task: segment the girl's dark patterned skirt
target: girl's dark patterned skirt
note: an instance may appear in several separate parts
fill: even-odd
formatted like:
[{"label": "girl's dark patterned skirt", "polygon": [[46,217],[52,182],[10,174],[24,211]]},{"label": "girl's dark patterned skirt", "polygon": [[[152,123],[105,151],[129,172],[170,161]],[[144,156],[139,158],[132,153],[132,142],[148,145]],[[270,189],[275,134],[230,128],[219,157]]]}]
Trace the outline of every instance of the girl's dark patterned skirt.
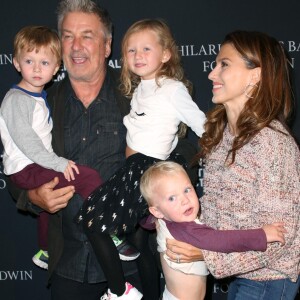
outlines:
[{"label": "girl's dark patterned skirt", "polygon": [[[139,184],[141,176],[149,167],[159,161],[159,159],[149,157],[140,153],[137,153],[127,158],[125,165],[121,168],[109,179],[101,186],[94,191],[87,199],[84,203],[78,215],[78,222],[84,222],[89,229],[96,232],[120,235],[129,233],[134,231],[136,226],[143,217],[149,215],[147,204],[140,192]],[[171,155],[168,159],[184,165],[186,160],[179,154],[176,153]]]}]

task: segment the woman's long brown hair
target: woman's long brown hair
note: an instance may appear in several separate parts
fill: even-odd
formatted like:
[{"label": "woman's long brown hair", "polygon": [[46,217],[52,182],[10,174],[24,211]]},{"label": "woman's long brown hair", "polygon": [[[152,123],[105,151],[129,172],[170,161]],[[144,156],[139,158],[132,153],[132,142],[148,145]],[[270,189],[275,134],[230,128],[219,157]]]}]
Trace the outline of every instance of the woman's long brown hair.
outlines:
[{"label": "woman's long brown hair", "polygon": [[[271,120],[278,119],[288,130],[287,123],[293,107],[293,96],[290,79],[289,63],[282,45],[275,39],[263,33],[258,32],[236,31],[227,35],[222,44],[231,44],[239,53],[245,62],[245,66],[250,69],[261,67],[261,77],[256,87],[253,88],[249,99],[246,103],[237,121],[238,136],[234,138],[232,148],[227,155],[232,157],[230,163],[234,162],[237,150],[249,142],[259,131],[265,127],[270,127]],[[207,120],[205,124],[205,132],[200,140],[201,151],[199,157],[206,158],[222,140],[224,130],[227,124],[227,117],[224,105],[217,104],[207,115]]]}]

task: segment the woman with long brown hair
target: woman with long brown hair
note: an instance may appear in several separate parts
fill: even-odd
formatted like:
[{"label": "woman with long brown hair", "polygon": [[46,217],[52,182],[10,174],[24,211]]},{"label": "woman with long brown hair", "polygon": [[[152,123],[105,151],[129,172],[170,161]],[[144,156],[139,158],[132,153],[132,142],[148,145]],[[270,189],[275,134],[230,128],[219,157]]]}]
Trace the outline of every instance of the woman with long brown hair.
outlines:
[{"label": "woman with long brown hair", "polygon": [[[293,96],[290,80],[289,63],[282,46],[277,40],[265,34],[257,32],[236,31],[226,36],[216,60],[216,65],[208,77],[213,83],[213,102],[216,106],[208,113],[205,132],[200,140],[201,150],[200,156],[205,160],[204,195],[201,199],[202,221],[217,229],[245,229],[259,227],[267,223],[283,221],[287,232],[285,236],[286,242],[283,247],[278,243],[269,244],[266,252],[251,251],[242,253],[232,253],[228,254],[212,252],[203,250],[202,253],[209,269],[214,276],[219,278],[231,276],[235,276],[229,287],[228,299],[294,299],[299,288],[300,236],[299,202],[300,194],[300,156],[299,147],[290,133],[287,125],[293,106]],[[179,254],[183,262],[194,259],[192,253],[199,257],[199,251],[184,244],[173,241],[168,241],[169,256],[175,259]]]}]

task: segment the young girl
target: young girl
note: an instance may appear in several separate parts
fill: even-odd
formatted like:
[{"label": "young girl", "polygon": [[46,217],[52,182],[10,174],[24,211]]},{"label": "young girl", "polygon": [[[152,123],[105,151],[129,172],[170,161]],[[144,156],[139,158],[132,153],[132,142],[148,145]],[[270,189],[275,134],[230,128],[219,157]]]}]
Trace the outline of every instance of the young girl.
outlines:
[{"label": "young girl", "polygon": [[[122,55],[123,65],[121,77],[123,93],[131,99],[131,112],[123,118],[127,131],[126,164],[100,188],[92,194],[82,209],[79,220],[84,219],[83,224],[108,281],[109,288],[108,293],[102,299],[140,299],[143,295],[125,281],[117,251],[109,235],[114,234],[119,235],[133,233],[129,238],[141,253],[137,261],[142,281],[152,282],[154,277],[154,263],[145,263],[147,249],[145,245],[147,240],[144,236],[147,232],[140,229],[135,233],[137,224],[148,212],[147,205],[140,193],[139,186],[139,180],[145,170],[154,163],[161,160],[175,160],[183,162],[178,154],[171,154],[178,142],[177,132],[181,122],[186,124],[200,137],[202,133],[205,116],[192,99],[188,90],[189,83],[184,77],[184,73],[180,63],[180,58],[176,44],[168,27],[162,20],[141,20],[132,25],[124,36],[122,44]],[[153,295],[153,289],[146,290],[143,287],[144,299],[157,299],[159,295]]]}]

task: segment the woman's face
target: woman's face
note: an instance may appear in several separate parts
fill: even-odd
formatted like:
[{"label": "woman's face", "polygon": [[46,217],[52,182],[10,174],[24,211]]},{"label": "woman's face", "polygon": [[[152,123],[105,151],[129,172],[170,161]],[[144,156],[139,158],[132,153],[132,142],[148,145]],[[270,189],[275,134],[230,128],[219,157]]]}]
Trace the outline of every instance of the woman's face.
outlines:
[{"label": "woman's face", "polygon": [[238,108],[239,112],[244,106],[245,102],[250,98],[245,95],[250,93],[253,86],[257,81],[255,71],[259,68],[252,69],[248,69],[244,60],[235,48],[230,44],[224,44],[221,48],[219,54],[217,55],[215,68],[211,71],[208,77],[213,83],[213,97],[212,101],[217,104],[223,104],[227,108],[231,108],[233,109]]}]

